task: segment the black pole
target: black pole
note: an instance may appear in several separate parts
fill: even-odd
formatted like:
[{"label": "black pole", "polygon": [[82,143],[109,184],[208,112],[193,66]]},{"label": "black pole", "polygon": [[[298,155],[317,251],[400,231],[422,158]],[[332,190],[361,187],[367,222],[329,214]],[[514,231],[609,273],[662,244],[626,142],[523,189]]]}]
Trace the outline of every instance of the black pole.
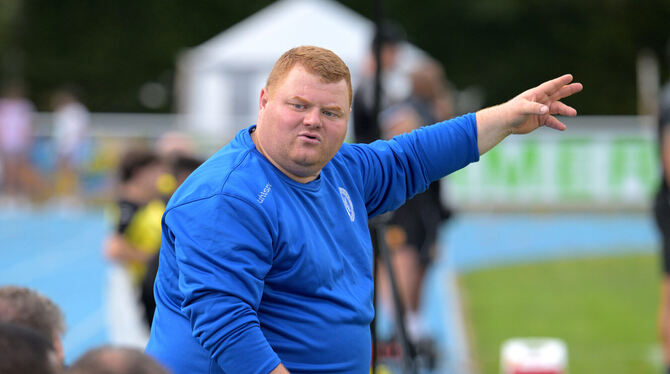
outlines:
[{"label": "black pole", "polygon": [[386,225],[385,220],[381,219],[376,222],[377,244],[379,256],[382,258],[388,277],[393,300],[397,331],[399,336],[400,343],[403,350],[403,354],[405,369],[405,373],[416,374],[418,369],[416,363],[417,353],[415,348],[409,339],[405,324],[405,311],[403,301],[399,293],[397,281],[392,262],[392,254],[385,241]]},{"label": "black pole", "polygon": [[[404,319],[405,312],[403,304],[397,288],[397,284],[391,260],[391,254],[385,242],[385,223],[383,217],[378,217],[372,225],[373,229],[373,251],[374,281],[376,282],[378,277],[377,260],[383,258],[383,265],[387,271],[392,293],[396,317],[396,324],[403,353],[406,372],[413,374],[417,372],[416,359],[417,352],[408,337]],[[382,76],[382,44],[384,40],[384,17],[383,0],[374,0],[375,35],[373,49],[375,61],[374,92],[372,128],[379,129],[379,114],[381,110]],[[376,316],[371,323],[371,330],[373,347],[372,354],[372,373],[376,372],[377,355]],[[376,312],[377,306],[377,288],[375,284],[373,296],[373,305]]]}]

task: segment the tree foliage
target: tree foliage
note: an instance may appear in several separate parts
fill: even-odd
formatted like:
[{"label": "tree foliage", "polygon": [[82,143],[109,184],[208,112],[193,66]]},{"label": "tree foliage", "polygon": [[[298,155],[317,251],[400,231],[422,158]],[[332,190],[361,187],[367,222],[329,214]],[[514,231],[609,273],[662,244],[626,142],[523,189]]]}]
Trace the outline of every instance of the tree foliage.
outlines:
[{"label": "tree foliage", "polygon": [[[640,48],[651,48],[661,58],[665,43],[670,36],[670,1],[642,0],[568,0],[556,1],[528,0],[491,0],[457,1],[426,0],[410,3],[405,0],[386,0],[385,13],[405,26],[411,41],[438,58],[445,66],[449,78],[459,87],[478,85],[485,89],[488,106],[506,100],[523,90],[552,77],[569,72],[585,85],[585,90],[569,101],[586,114],[631,114],[636,112],[635,60]],[[345,1],[353,7],[357,1]]]},{"label": "tree foliage", "polygon": [[[411,41],[444,63],[449,78],[457,87],[480,86],[486,93],[486,103],[491,104],[506,100],[523,89],[562,73],[571,72],[586,86],[585,91],[570,101],[585,114],[632,114],[636,111],[635,58],[641,48],[651,48],[660,58],[669,35],[670,0],[566,0],[551,2],[536,0],[485,0],[463,1],[425,0],[385,0],[385,15],[405,27]],[[1,26],[11,24],[17,35],[9,40],[0,38],[0,48],[19,50],[23,59],[23,76],[32,89],[32,97],[41,109],[48,109],[48,95],[54,88],[65,83],[75,83],[83,89],[87,103],[94,111],[147,111],[138,102],[138,91],[142,84],[152,81],[171,87],[176,58],[182,49],[198,45],[271,3],[267,0],[226,1],[214,0],[187,1],[167,0],[118,0],[114,1],[32,0],[23,2],[19,22],[0,22],[0,31],[9,29]],[[341,0],[347,6],[369,18],[373,18],[373,1]],[[157,110],[170,111],[169,104]]]}]

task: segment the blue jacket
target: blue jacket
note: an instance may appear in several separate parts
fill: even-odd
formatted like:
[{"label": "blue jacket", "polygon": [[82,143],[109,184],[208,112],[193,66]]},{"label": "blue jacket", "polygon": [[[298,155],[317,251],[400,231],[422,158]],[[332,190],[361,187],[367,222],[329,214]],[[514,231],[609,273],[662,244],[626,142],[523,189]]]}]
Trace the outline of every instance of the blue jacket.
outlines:
[{"label": "blue jacket", "polygon": [[319,178],[306,184],[295,182],[281,172],[256,150],[250,136],[253,126],[244,130],[192,174],[170,200],[163,218],[163,231],[159,270],[154,289],[157,307],[147,351],[175,373],[268,373],[281,362],[292,373],[367,373],[370,367],[371,341],[369,325],[374,315],[373,305],[372,248],[367,224],[368,218],[397,208],[414,195],[425,190],[430,183],[478,159],[475,114],[470,114],[453,120],[426,127],[388,141],[378,141],[368,145],[344,144],[336,155],[321,171]]}]

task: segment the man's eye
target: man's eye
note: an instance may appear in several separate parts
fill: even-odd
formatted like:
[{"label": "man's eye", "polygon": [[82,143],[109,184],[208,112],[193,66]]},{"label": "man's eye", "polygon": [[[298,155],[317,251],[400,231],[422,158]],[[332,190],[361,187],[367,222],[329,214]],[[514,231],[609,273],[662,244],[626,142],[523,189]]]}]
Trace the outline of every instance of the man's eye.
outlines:
[{"label": "man's eye", "polygon": [[329,111],[323,111],[323,114],[328,117],[337,117],[337,114],[333,112]]},{"label": "man's eye", "polygon": [[301,110],[306,108],[306,106],[302,104],[299,104],[295,103],[291,105],[295,108]]}]

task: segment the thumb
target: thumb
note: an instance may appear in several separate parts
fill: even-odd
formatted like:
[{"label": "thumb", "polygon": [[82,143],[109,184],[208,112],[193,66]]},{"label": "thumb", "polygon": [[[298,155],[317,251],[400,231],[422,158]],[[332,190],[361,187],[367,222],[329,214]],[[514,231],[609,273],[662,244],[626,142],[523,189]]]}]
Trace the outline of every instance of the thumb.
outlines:
[{"label": "thumb", "polygon": [[548,106],[544,104],[531,101],[527,100],[522,100],[520,109],[523,114],[538,115],[543,115],[548,114],[549,110]]}]

